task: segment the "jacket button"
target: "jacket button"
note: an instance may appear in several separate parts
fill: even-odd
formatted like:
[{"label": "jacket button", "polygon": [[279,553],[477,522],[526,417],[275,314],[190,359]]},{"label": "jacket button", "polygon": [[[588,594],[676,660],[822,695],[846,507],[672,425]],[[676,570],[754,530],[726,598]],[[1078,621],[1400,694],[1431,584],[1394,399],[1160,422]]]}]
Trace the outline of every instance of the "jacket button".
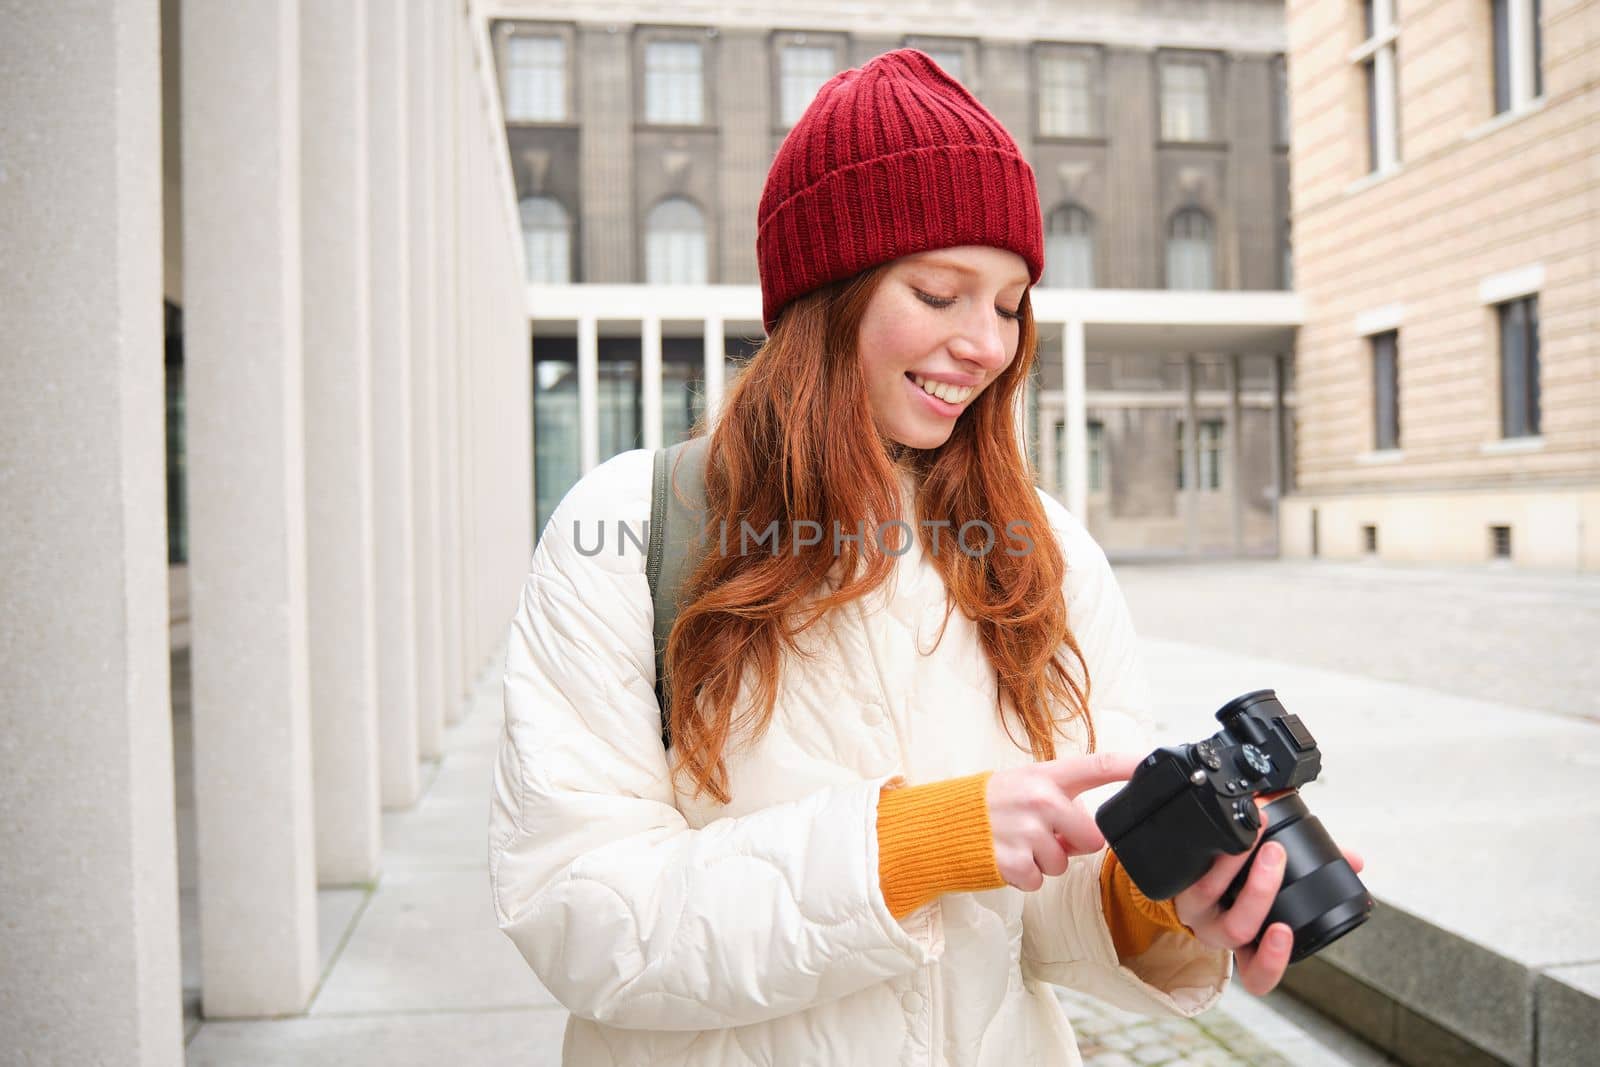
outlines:
[{"label": "jacket button", "polygon": [[908,1013],[914,1014],[920,1012],[923,1006],[923,998],[917,991],[909,991],[902,995],[902,1005],[904,1010]]},{"label": "jacket button", "polygon": [[882,705],[876,702],[865,704],[862,710],[862,720],[868,727],[875,727],[883,723],[884,717]]}]

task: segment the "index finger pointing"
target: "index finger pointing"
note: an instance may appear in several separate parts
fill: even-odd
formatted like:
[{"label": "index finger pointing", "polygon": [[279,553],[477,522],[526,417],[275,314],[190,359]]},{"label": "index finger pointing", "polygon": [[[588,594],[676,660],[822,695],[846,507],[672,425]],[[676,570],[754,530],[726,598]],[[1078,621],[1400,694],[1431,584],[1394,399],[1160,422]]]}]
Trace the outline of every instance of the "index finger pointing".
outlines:
[{"label": "index finger pointing", "polygon": [[1118,752],[1097,752],[1086,756],[1060,758],[1052,761],[1052,779],[1069,795],[1075,796],[1079,793],[1102,785],[1125,781],[1133,774],[1144,758],[1140,755]]}]

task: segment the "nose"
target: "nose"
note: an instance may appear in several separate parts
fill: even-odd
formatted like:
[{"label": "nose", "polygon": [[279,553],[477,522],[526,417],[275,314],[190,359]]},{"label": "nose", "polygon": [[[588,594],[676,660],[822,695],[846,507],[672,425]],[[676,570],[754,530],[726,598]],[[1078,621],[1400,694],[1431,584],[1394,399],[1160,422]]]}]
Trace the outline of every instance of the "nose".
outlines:
[{"label": "nose", "polygon": [[959,335],[949,344],[953,356],[985,374],[996,373],[1008,364],[1012,356],[1004,320],[991,307],[979,307],[975,315],[964,318]]}]

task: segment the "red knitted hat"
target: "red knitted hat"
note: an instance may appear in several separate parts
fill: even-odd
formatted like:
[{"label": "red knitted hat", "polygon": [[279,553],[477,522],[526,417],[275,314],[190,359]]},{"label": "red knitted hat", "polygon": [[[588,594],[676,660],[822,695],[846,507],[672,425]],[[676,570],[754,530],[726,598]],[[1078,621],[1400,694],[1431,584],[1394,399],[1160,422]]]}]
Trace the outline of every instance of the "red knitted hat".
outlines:
[{"label": "red knitted hat", "polygon": [[1025,260],[1034,284],[1043,273],[1043,241],[1040,205],[1033,170],[1001,123],[964,87],[921,50],[902,48],[840,73],[825,82],[775,154],[758,207],[757,253],[765,330],[771,334],[781,310],[792,299],[825,284],[910,253],[971,243],[1013,250]]}]

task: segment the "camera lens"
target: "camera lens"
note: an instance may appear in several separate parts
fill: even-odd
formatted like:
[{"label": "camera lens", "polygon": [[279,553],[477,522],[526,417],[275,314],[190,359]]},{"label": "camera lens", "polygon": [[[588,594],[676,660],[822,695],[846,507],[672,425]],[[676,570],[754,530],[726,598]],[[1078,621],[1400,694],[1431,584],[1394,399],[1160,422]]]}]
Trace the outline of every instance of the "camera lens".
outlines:
[{"label": "camera lens", "polygon": [[[1295,943],[1289,962],[1296,962],[1318,951],[1367,920],[1373,906],[1372,898],[1316,816],[1312,816],[1297,791],[1291,791],[1270,802],[1264,810],[1267,827],[1259,844],[1276,840],[1286,851],[1284,878],[1262,929],[1281,921],[1292,929]],[[1221,898],[1222,907],[1231,907],[1249,874],[1259,850],[1259,846]]]}]

